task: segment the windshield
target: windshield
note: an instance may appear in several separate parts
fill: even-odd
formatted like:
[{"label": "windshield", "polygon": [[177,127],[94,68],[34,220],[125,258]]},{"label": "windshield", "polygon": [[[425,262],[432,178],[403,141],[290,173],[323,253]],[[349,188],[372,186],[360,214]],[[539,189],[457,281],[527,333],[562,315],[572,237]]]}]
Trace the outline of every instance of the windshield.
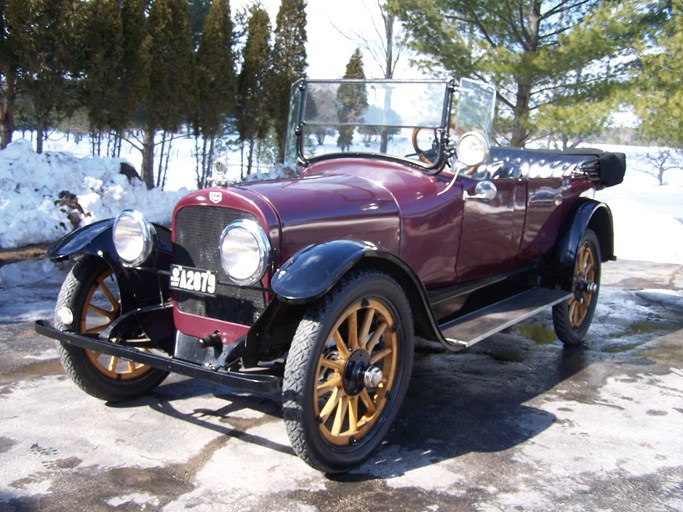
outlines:
[{"label": "windshield", "polygon": [[[292,90],[287,151],[287,158],[290,163],[297,159],[304,162],[314,158],[332,154],[373,154],[408,160],[425,167],[434,167],[446,159],[446,150],[442,147],[447,139],[453,88],[452,82],[444,80],[416,81],[374,80],[305,80],[295,83]],[[417,148],[425,148],[433,157],[427,158]]]}]

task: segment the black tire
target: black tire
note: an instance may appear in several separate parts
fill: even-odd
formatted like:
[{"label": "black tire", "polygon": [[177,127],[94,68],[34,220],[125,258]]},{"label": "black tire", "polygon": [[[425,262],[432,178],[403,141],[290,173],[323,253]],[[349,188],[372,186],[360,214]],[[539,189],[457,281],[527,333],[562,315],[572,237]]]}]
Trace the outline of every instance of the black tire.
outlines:
[{"label": "black tire", "polygon": [[[120,306],[118,286],[110,268],[102,259],[86,256],[77,262],[67,276],[61,288],[55,310],[55,325],[58,329],[83,334],[95,334],[105,329],[119,314]],[[84,349],[60,342],[58,348],[61,362],[67,374],[83,391],[99,399],[110,401],[122,401],[148,393],[162,382],[169,373],[145,365]]]},{"label": "black tire", "polygon": [[337,473],[347,471],[367,459],[383,440],[399,410],[407,390],[413,363],[413,322],[408,301],[401,287],[389,275],[373,272],[361,272],[348,275],[324,298],[305,314],[296,331],[286,364],[283,387],[283,414],[290,441],[297,455],[314,468],[327,473]]},{"label": "black tire", "polygon": [[593,230],[587,229],[580,240],[575,258],[571,288],[573,295],[570,299],[553,307],[553,319],[554,329],[558,337],[565,345],[572,346],[581,344],[592,321],[598,300],[601,270],[601,255],[599,242]]}]

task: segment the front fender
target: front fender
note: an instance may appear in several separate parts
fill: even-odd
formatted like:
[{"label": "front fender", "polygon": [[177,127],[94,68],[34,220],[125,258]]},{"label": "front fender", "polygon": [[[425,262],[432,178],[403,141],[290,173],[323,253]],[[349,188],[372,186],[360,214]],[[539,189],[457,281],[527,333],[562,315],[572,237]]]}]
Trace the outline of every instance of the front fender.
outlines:
[{"label": "front fender", "polygon": [[167,279],[162,278],[158,272],[168,272],[172,261],[172,243],[170,230],[160,225],[153,224],[155,231],[154,248],[149,258],[137,268],[126,267],[121,264],[113,243],[112,232],[114,219],[106,219],[91,224],[67,234],[50,248],[46,254],[51,261],[61,261],[71,258],[85,256],[95,256],[103,259],[116,275],[120,293],[123,312],[164,302],[170,298]]},{"label": "front fender", "polygon": [[292,256],[275,274],[271,280],[271,288],[280,300],[293,304],[302,303],[319,298],[329,291],[345,273],[349,271],[367,252],[376,251],[376,247],[371,243],[349,240],[338,240],[305,247]]},{"label": "front fender", "polygon": [[111,232],[114,222],[114,218],[98,221],[73,231],[64,236],[46,251],[48,258],[53,261],[62,261],[72,257],[89,254],[102,257],[109,262],[112,258],[116,259]]},{"label": "front fender", "polygon": [[595,232],[600,244],[602,261],[615,260],[613,246],[613,223],[611,211],[606,204],[591,199],[587,199],[579,204],[556,246],[556,260],[562,268],[572,273],[580,240],[586,229],[590,228]]},{"label": "front fender", "polygon": [[[375,245],[365,242],[346,240],[339,240],[305,247],[289,259],[271,279],[271,288],[276,296],[250,333],[247,345],[250,348],[268,347],[268,342],[260,341],[273,335],[267,332],[266,325],[275,318],[279,318],[278,325],[294,318],[299,318],[303,313],[299,305],[318,299],[330,291],[348,271],[354,268],[374,269],[388,274],[403,288],[410,303],[417,334],[427,339],[438,340],[448,346],[439,329],[438,323],[433,313],[426,290],[419,277],[404,261],[392,253],[378,249]],[[291,336],[277,335],[276,339],[291,339]]]}]

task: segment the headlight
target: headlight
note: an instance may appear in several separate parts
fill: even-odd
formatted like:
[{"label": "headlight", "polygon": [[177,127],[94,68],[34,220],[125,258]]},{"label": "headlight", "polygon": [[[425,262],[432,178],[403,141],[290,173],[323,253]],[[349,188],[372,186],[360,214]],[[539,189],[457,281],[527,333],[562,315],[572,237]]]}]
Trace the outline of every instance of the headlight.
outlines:
[{"label": "headlight", "polygon": [[239,285],[250,285],[259,281],[265,273],[270,255],[270,245],[266,236],[259,224],[251,220],[242,219],[231,223],[224,230],[221,236],[219,245],[222,267],[232,282]]},{"label": "headlight", "polygon": [[147,259],[151,252],[153,243],[152,238],[154,231],[153,227],[148,223],[140,212],[133,210],[124,210],[116,217],[113,227],[113,242],[119,257],[125,266],[137,266]]},{"label": "headlight", "polygon": [[468,166],[476,166],[482,163],[488,159],[489,151],[489,144],[487,138],[481,133],[475,131],[471,131],[462,135],[457,145],[457,157],[459,161]]}]

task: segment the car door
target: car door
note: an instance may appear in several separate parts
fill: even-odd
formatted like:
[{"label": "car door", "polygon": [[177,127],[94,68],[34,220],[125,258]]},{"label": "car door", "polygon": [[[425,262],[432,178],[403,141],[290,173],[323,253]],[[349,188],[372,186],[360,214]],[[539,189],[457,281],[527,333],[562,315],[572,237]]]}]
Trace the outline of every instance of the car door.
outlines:
[{"label": "car door", "polygon": [[520,177],[501,177],[479,180],[462,176],[463,197],[463,216],[460,246],[456,269],[459,281],[467,281],[510,271],[516,268],[518,254],[524,228],[526,204],[526,182]]}]

